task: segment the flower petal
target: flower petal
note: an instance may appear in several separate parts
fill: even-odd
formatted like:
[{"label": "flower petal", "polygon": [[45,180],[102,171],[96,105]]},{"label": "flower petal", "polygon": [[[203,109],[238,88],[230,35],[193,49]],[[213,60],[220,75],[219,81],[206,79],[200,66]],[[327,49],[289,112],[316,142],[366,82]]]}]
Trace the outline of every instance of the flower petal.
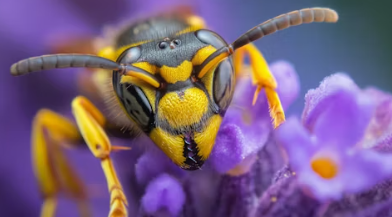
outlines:
[{"label": "flower petal", "polygon": [[314,119],[317,119],[318,115],[323,108],[316,106],[320,104],[320,102],[331,95],[335,92],[343,89],[355,91],[359,91],[360,89],[348,75],[341,73],[337,73],[325,78],[321,83],[318,88],[309,90],[305,96],[305,107],[302,116],[302,121],[305,127],[311,130],[314,123]]},{"label": "flower petal", "polygon": [[269,66],[271,71],[275,77],[276,80],[278,85],[277,91],[284,109],[286,109],[293,103],[295,99],[297,99],[300,89],[300,84],[297,72],[292,64],[286,61],[276,61]]},{"label": "flower petal", "polygon": [[366,131],[364,139],[357,145],[360,147],[366,148],[378,146],[381,142],[386,145],[385,141],[387,136],[392,135],[392,95],[379,90],[375,88],[366,88],[363,92],[370,97],[375,100],[376,107],[375,112]]},{"label": "flower petal", "polygon": [[344,193],[344,189],[343,188],[345,180],[340,177],[337,177],[333,179],[328,180],[323,178],[316,173],[310,166],[306,166],[300,171],[298,171],[298,183],[304,191],[310,196],[322,202],[326,202],[332,200],[337,200],[342,198]]},{"label": "flower petal", "polygon": [[143,209],[146,213],[152,215],[157,212],[163,209],[167,210],[173,216],[178,215],[182,208],[184,204],[186,197],[181,185],[177,180],[167,174],[162,174],[155,179],[150,182],[142,199],[141,202]]},{"label": "flower petal", "polygon": [[237,126],[233,124],[228,124],[221,127],[217,136],[214,148],[213,149],[211,155],[209,159],[209,163],[211,163],[215,170],[221,173],[225,173],[226,172],[234,167],[243,160],[242,151],[242,146],[244,138],[241,129]]},{"label": "flower petal", "polygon": [[313,116],[317,115],[314,119],[314,134],[317,138],[318,142],[330,146],[341,146],[348,147],[353,146],[363,138],[366,129],[370,122],[370,120],[374,111],[374,105],[372,100],[367,96],[345,89],[335,90],[334,93],[326,97],[317,104],[314,110],[320,112],[317,114],[313,112]]},{"label": "flower petal", "polygon": [[345,182],[345,190],[349,193],[358,193],[367,190],[371,187],[379,183],[388,179],[392,178],[392,155],[388,154],[378,153],[368,149],[364,149],[354,153],[350,153],[346,160],[342,166],[342,178]]},{"label": "flower petal", "polygon": [[278,144],[282,146],[286,151],[292,167],[294,171],[299,172],[302,170],[305,165],[309,165],[310,160],[313,154],[317,147],[312,143],[310,135],[304,128],[300,123],[298,119],[294,117],[289,117],[280,127],[276,129],[275,134],[275,138]]},{"label": "flower petal", "polygon": [[271,131],[271,122],[263,119],[259,120],[249,119],[250,123],[246,123],[246,119],[250,117],[243,117],[248,114],[235,108],[231,108],[227,113],[221,128],[218,133],[213,151],[209,160],[217,172],[224,173],[233,168],[251,155],[256,154],[265,144]]},{"label": "flower petal", "polygon": [[349,153],[345,156],[340,156],[342,162],[340,163],[339,168],[338,175],[331,179],[324,179],[319,176],[312,170],[302,170],[300,174],[298,171],[298,183],[306,190],[310,192],[312,196],[323,202],[331,200],[339,200],[346,194],[351,194],[360,193],[368,190],[373,186],[389,178],[392,178],[392,156],[380,154],[370,150],[362,150],[359,152],[355,152]]}]

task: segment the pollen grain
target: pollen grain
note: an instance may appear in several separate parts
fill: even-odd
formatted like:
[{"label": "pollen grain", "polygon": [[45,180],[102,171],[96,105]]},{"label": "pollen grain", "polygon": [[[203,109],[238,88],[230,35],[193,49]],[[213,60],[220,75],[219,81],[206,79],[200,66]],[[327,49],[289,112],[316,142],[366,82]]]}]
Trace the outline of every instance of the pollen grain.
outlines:
[{"label": "pollen grain", "polygon": [[311,166],[312,168],[314,172],[315,172],[321,177],[325,179],[330,179],[335,178],[338,172],[338,167],[336,163],[329,158],[317,158],[313,160],[312,159]]}]

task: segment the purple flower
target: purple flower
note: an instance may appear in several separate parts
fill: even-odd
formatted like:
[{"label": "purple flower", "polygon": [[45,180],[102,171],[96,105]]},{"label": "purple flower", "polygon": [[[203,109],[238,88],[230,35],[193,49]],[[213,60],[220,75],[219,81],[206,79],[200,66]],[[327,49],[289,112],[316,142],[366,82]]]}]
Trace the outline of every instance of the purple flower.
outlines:
[{"label": "purple flower", "polygon": [[367,88],[363,92],[373,98],[376,104],[376,109],[371,121],[369,125],[367,130],[366,135],[362,142],[358,145],[364,148],[373,148],[380,151],[385,152],[392,152],[392,95],[389,94],[375,88]]},{"label": "purple flower", "polygon": [[162,174],[156,178],[151,181],[147,187],[146,192],[143,197],[141,201],[143,211],[147,214],[152,215],[160,211],[166,212],[165,211],[169,212],[170,216],[177,216],[181,211],[185,201],[185,194],[180,183],[174,178],[166,174]]},{"label": "purple flower", "polygon": [[[276,210],[272,212],[270,212],[269,207],[264,205],[265,203],[270,203],[272,196],[266,196],[267,192],[275,191],[275,192],[281,189],[287,190],[288,188],[272,187],[274,175],[283,166],[282,157],[277,150],[277,146],[274,141],[272,136],[269,136],[268,142],[257,154],[248,172],[239,174],[234,171],[231,171],[227,174],[221,176],[217,193],[216,201],[214,210],[211,216],[218,217],[254,216],[264,216],[268,214],[271,216],[282,216],[280,215],[274,215]],[[287,207],[287,201],[292,201],[292,197],[288,198],[282,198],[282,202],[280,207]],[[294,184],[295,190],[284,195],[295,194],[301,190]],[[293,210],[286,210],[277,211],[280,212],[293,213]],[[248,162],[241,162],[240,165],[244,164],[248,165]],[[292,175],[290,172],[289,176],[283,176],[286,178]],[[292,185],[292,183],[285,182],[288,185]],[[310,200],[312,199],[305,198],[302,200]],[[293,206],[296,202],[292,202]]]},{"label": "purple flower", "polygon": [[[253,95],[255,88],[251,83],[251,79],[248,78],[239,80],[233,100],[232,105],[227,112],[217,136],[215,145],[209,161],[216,170],[220,173],[225,173],[238,166],[237,171],[248,171],[250,167],[253,163],[253,159],[258,151],[265,145],[272,128],[271,120],[269,114],[267,101],[265,96],[260,96],[256,104],[252,106]],[[270,69],[276,79],[279,86],[277,90],[285,109],[290,105],[297,96],[299,91],[299,84],[297,75],[295,69],[290,63],[283,61],[279,61],[270,65]],[[243,164],[239,165],[241,161]]]},{"label": "purple flower", "polygon": [[387,215],[376,215],[377,212],[381,212],[387,208],[387,203],[389,208],[391,203],[392,195],[392,178],[386,181],[378,184],[374,186],[369,190],[356,194],[347,195],[341,200],[330,203],[327,210],[325,211],[323,216],[327,217],[330,216],[363,216],[367,216],[373,212],[373,216],[389,216]]},{"label": "purple flower", "polygon": [[273,135],[272,132],[267,143],[257,155],[257,159],[252,168],[251,173],[254,179],[255,184],[255,189],[257,196],[261,196],[266,189],[274,182],[275,173],[280,170],[284,165],[284,160],[281,154],[280,147],[277,145]]},{"label": "purple flower", "polygon": [[253,212],[254,206],[254,202],[257,201],[257,197],[255,189],[255,184],[250,173],[246,173],[238,176],[223,175],[219,186],[216,204],[216,209],[214,209],[213,216],[221,217],[228,216],[249,216]]},{"label": "purple flower", "polygon": [[[318,103],[337,89],[347,89],[355,92],[359,94],[366,95],[373,100],[373,103],[376,107],[365,133],[364,138],[356,145],[366,148],[373,147],[384,140],[384,146],[392,143],[387,141],[392,133],[392,95],[384,92],[374,87],[370,87],[362,90],[356,85],[352,79],[345,74],[341,73],[338,73],[326,78],[317,89],[309,90],[305,97],[306,102],[304,110],[302,114],[302,122],[307,129],[311,130],[315,116],[317,118],[318,111],[314,108]],[[324,108],[318,107],[322,110]],[[317,115],[312,115],[314,113]]]},{"label": "purple flower", "polygon": [[286,150],[292,168],[298,175],[298,182],[306,192],[322,201],[333,199],[339,199],[346,193],[356,193],[363,191],[388,178],[392,177],[392,156],[377,153],[371,150],[365,150],[355,147],[364,138],[366,130],[374,113],[375,104],[368,95],[361,93],[350,79],[341,75],[335,75],[324,80],[318,89],[309,91],[303,115],[303,126],[297,118],[289,118],[277,131],[276,139]]},{"label": "purple flower", "polygon": [[147,183],[151,180],[158,176],[163,172],[175,175],[179,177],[184,175],[185,171],[180,168],[176,165],[160,150],[154,146],[154,144],[150,144],[149,150],[144,153],[141,157],[139,157],[135,166],[135,173],[137,182],[142,185]]},{"label": "purple flower", "polygon": [[392,216],[392,208],[391,203],[392,205],[392,200],[390,199],[386,201],[384,201],[382,202],[366,209],[362,211],[351,215],[352,216],[347,215],[347,217],[365,217],[384,216]]},{"label": "purple flower", "polygon": [[280,170],[277,173],[273,183],[271,185],[264,193],[258,202],[258,208],[255,216],[271,217],[280,216],[291,216],[295,217],[310,216],[317,216],[317,214],[321,204],[317,201],[312,198],[308,197],[299,187],[295,174],[289,167],[285,166]]}]

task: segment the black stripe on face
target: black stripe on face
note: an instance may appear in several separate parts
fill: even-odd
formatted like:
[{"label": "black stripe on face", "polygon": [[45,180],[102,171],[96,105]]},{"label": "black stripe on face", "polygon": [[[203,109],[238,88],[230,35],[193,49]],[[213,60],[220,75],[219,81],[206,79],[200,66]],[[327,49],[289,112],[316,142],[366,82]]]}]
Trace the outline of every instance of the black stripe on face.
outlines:
[{"label": "black stripe on face", "polygon": [[197,170],[201,168],[204,163],[204,162],[198,154],[199,151],[196,143],[193,138],[193,133],[187,133],[184,137],[184,148],[183,155],[186,159],[183,164],[184,164],[183,169],[190,170]]}]

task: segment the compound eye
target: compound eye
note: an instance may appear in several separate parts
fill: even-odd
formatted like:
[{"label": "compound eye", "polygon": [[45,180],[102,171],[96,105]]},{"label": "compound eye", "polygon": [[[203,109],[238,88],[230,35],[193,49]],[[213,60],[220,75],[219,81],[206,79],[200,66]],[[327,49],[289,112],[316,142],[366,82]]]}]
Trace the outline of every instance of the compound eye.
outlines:
[{"label": "compound eye", "polygon": [[232,63],[230,59],[225,59],[227,60],[222,61],[216,69],[214,74],[213,83],[213,95],[215,103],[219,106],[220,110],[224,113],[226,111],[230,104],[233,96],[235,85],[235,75]]},{"label": "compound eye", "polygon": [[120,83],[122,75],[121,73],[113,73],[113,85],[117,96],[123,107],[128,114],[144,132],[149,132],[154,126],[155,120],[154,116],[154,112],[150,103],[147,97],[142,88],[133,84],[124,83]]},{"label": "compound eye", "polygon": [[141,48],[139,47],[131,47],[123,52],[118,59],[117,63],[118,62],[122,64],[130,64],[135,62],[140,58],[141,54]]},{"label": "compound eye", "polygon": [[164,41],[160,42],[158,44],[159,49],[161,49],[161,50],[165,49],[169,46],[168,42]]},{"label": "compound eye", "polygon": [[199,30],[195,32],[195,36],[202,42],[206,44],[211,45],[216,48],[218,49],[222,47],[227,46],[227,44],[223,38],[216,33],[209,30]]},{"label": "compound eye", "polygon": [[152,108],[145,94],[142,89],[134,85],[128,85],[124,86],[123,95],[122,101],[125,109],[128,113],[137,123],[144,131],[150,131],[153,122],[154,114]]}]

